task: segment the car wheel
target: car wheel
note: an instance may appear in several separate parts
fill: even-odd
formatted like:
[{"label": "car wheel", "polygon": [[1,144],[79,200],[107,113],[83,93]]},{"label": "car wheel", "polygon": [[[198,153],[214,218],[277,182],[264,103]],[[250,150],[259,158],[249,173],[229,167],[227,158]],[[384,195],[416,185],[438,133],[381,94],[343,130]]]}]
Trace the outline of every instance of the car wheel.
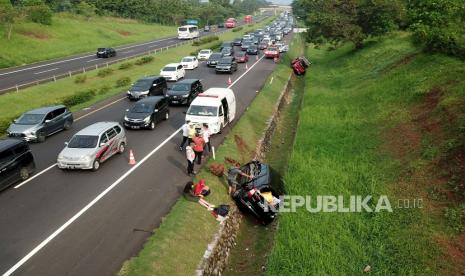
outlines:
[{"label": "car wheel", "polygon": [[97,171],[100,167],[100,163],[99,160],[94,160],[92,168],[93,171]]},{"label": "car wheel", "polygon": [[45,133],[43,132],[39,132],[37,135],[37,142],[41,143],[45,141],[46,137]]},{"label": "car wheel", "polygon": [[70,129],[72,124],[71,121],[66,121],[64,124],[64,128],[65,130],[69,130]]},{"label": "car wheel", "polygon": [[168,120],[169,118],[169,111],[166,111],[165,115],[164,120]]},{"label": "car wheel", "polygon": [[24,167],[20,169],[20,177],[22,181],[24,181],[29,178],[29,170],[25,167]]},{"label": "car wheel", "polygon": [[118,152],[120,154],[124,153],[125,149],[125,143],[123,142],[119,145]]},{"label": "car wheel", "polygon": [[150,122],[149,129],[151,130],[155,129],[156,125],[154,121],[153,120]]}]

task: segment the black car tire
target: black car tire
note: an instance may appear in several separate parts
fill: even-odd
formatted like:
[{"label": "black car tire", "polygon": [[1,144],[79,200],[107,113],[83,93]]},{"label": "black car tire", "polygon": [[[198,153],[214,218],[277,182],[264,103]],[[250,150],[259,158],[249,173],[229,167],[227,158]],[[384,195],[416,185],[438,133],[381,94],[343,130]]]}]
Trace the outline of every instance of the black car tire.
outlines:
[{"label": "black car tire", "polygon": [[64,126],[64,130],[69,130],[70,129],[72,125],[71,121],[67,120],[69,121],[65,121]]},{"label": "black car tire", "polygon": [[156,125],[153,119],[150,123],[149,128],[151,130],[155,129]]},{"label": "black car tire", "polygon": [[120,154],[124,153],[125,149],[126,149],[125,147],[125,143],[123,142],[119,145],[118,150],[118,154]]},{"label": "black car tire", "polygon": [[29,171],[26,167],[22,167],[20,170],[20,177],[22,181],[24,181],[28,179],[29,177]]},{"label": "black car tire", "polygon": [[100,167],[100,161],[96,159],[97,160],[94,160],[92,168],[92,171],[97,171]]},{"label": "black car tire", "polygon": [[38,133],[37,136],[37,142],[41,143],[45,141],[46,137],[45,133],[42,131]]}]

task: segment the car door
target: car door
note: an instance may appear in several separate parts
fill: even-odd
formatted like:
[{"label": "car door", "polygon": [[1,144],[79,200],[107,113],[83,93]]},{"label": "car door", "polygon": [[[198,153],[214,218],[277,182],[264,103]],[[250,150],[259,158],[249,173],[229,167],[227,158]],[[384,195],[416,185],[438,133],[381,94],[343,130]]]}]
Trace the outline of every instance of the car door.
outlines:
[{"label": "car door", "polygon": [[156,103],[154,107],[153,115],[153,119],[157,124],[161,119],[161,113],[162,113],[160,109],[160,105],[161,101],[160,101]]},{"label": "car door", "polygon": [[194,68],[198,67],[198,59],[195,57],[193,58],[194,62]]},{"label": "car door", "polygon": [[55,131],[56,127],[56,126],[54,123],[54,116],[53,111],[48,112],[45,117],[43,122],[43,126],[42,130],[46,136],[51,134],[51,133]]},{"label": "car door", "polygon": [[116,139],[117,133],[116,131],[113,127],[106,131],[106,134],[108,139],[109,155],[107,158],[108,158],[113,155],[118,151],[118,144],[117,137]]},{"label": "car door", "polygon": [[65,116],[66,108],[62,107],[64,108],[59,108],[54,111],[53,112],[53,117],[54,117],[52,121],[53,121],[55,126],[54,128],[54,132],[57,131],[61,130],[65,127],[64,126],[66,120]]},{"label": "car door", "polygon": [[108,157],[109,151],[108,142],[109,140],[106,134],[106,132],[105,132],[103,133],[102,133],[99,139],[98,150],[98,154],[97,152],[96,158],[100,160],[100,162],[101,162],[105,161]]},{"label": "car door", "polygon": [[151,84],[149,91],[149,96],[153,96],[159,94],[160,87],[159,89],[158,84],[158,79],[154,79]]},{"label": "car door", "polygon": [[6,149],[2,151],[0,151],[0,190],[2,190],[11,185],[14,180],[14,177],[18,169],[16,168],[15,167],[15,159],[13,151],[10,149]]}]

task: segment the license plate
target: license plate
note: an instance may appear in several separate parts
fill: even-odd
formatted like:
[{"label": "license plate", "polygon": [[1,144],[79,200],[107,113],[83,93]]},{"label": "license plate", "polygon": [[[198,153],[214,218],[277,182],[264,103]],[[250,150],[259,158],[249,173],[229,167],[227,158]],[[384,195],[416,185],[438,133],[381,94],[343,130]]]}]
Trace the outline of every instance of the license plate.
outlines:
[{"label": "license plate", "polygon": [[177,101],[172,101],[172,103],[176,103],[175,104],[180,102],[176,100]]},{"label": "license plate", "polygon": [[132,129],[139,129],[141,127],[139,126],[131,126]]}]

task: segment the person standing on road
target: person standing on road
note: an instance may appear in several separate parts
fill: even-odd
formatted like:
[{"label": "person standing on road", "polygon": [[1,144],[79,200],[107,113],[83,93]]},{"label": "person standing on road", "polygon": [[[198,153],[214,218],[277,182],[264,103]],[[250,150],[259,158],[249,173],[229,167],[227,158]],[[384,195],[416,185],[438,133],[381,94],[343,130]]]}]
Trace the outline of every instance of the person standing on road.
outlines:
[{"label": "person standing on road", "polygon": [[185,144],[188,143],[189,129],[189,125],[190,121],[188,119],[182,126],[182,131],[183,139],[181,143],[179,148],[181,152],[183,149]]},{"label": "person standing on road", "polygon": [[240,164],[236,163],[238,164],[236,164],[228,170],[227,180],[228,182],[228,192],[231,197],[235,192],[237,188],[238,184],[237,179],[238,174],[248,178],[249,180],[253,178],[252,176],[246,174],[240,170]]},{"label": "person standing on road", "polygon": [[210,153],[212,152],[210,141],[210,135],[211,135],[208,124],[206,123],[204,123],[203,126],[203,138],[205,142],[205,150],[203,151]]},{"label": "person standing on road", "polygon": [[202,160],[203,150],[204,150],[205,142],[201,134],[199,133],[197,133],[193,139],[194,147],[195,157],[197,160],[197,164],[200,165]]},{"label": "person standing on road", "polygon": [[196,133],[195,125],[192,122],[190,125],[189,123],[188,139],[189,144],[191,142],[192,142],[194,137]]},{"label": "person standing on road", "polygon": [[187,169],[187,173],[189,176],[197,174],[196,173],[194,170],[194,163],[196,155],[193,148],[196,145],[192,142],[186,146],[186,157],[188,164]]}]

